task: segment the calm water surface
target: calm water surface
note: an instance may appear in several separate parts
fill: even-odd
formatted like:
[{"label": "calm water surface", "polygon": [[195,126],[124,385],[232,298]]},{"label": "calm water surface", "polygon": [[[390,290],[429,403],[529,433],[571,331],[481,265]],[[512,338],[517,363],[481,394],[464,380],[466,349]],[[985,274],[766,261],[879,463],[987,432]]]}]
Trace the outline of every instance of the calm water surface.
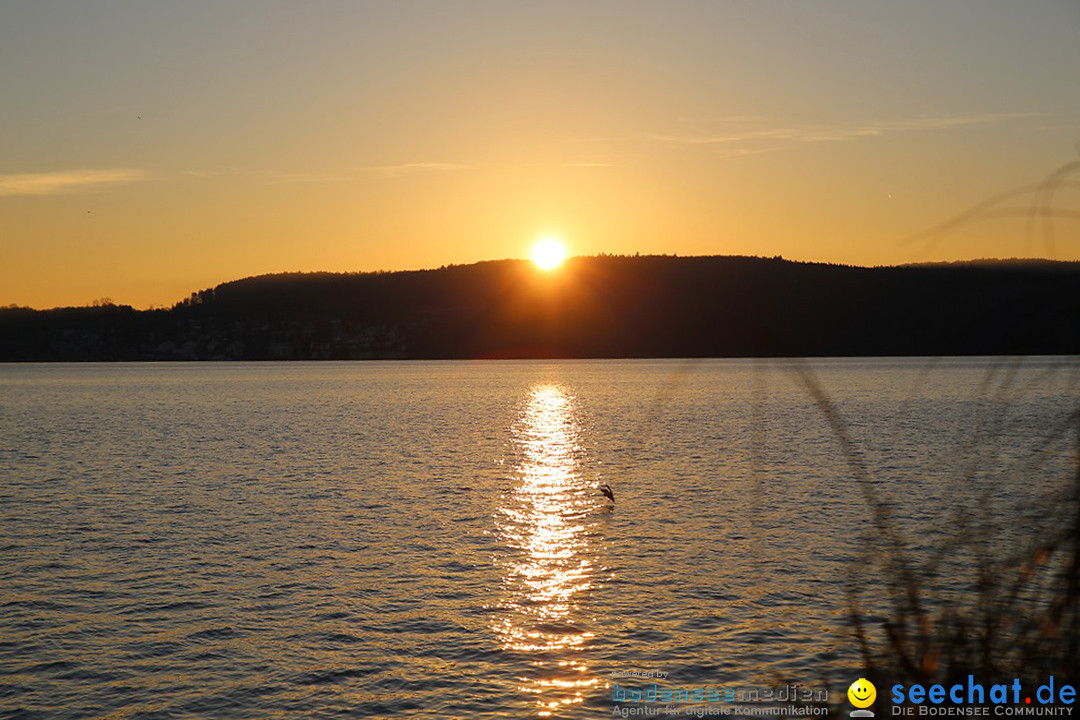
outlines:
[{"label": "calm water surface", "polygon": [[[871,514],[847,463],[863,462],[908,534],[905,550],[920,558],[948,541],[963,516],[994,524],[994,552],[1007,552],[1039,533],[1071,460],[1069,442],[1038,445],[1075,407],[1077,374],[1074,360],[817,360],[808,366],[848,423],[856,454],[848,458],[791,363],[740,361],[650,361],[241,364],[36,365],[0,366],[0,716],[35,718],[611,717],[612,672],[663,671],[672,685],[775,686],[790,682],[844,689],[861,667],[847,632],[846,588],[874,589]],[[963,592],[965,554],[958,548],[945,588]],[[596,490],[605,481],[615,489],[614,505]]]}]

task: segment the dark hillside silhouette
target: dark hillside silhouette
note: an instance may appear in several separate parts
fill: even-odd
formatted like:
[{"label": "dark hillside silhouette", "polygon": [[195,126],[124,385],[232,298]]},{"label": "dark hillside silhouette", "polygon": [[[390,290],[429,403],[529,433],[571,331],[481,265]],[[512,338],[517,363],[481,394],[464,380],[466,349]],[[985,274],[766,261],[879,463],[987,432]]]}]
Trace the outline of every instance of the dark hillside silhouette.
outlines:
[{"label": "dark hillside silhouette", "polygon": [[664,357],[1080,354],[1080,263],[1000,261],[866,268],[748,257],[602,257],[575,258],[553,273],[543,273],[526,261],[496,261],[424,271],[348,274],[317,273],[268,275],[230,282],[196,293],[170,310],[139,311],[116,305],[43,311],[0,309],[0,360],[350,359],[379,358]]}]

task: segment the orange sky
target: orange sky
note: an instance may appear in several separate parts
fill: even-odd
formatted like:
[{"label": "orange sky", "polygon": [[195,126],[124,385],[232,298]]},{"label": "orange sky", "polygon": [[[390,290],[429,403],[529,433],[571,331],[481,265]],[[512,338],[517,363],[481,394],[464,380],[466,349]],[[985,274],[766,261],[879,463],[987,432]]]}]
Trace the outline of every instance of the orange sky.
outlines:
[{"label": "orange sky", "polygon": [[[536,238],[555,234],[575,253],[751,254],[859,264],[1039,255],[1080,260],[1077,184],[1061,186],[1053,247],[1037,233],[1029,239],[1022,215],[969,224],[928,244],[904,240],[995,194],[1038,180],[1078,155],[1080,112],[1080,7],[1072,0],[1023,3],[992,0],[881,2],[486,2],[303,3],[238,1],[159,4],[110,2],[23,3],[3,10],[0,28],[0,254],[0,302],[41,307],[88,303],[102,296],[139,307],[171,304],[197,289],[244,276],[277,271],[408,269],[527,255]],[[1002,206],[1026,211],[1028,196]]]}]

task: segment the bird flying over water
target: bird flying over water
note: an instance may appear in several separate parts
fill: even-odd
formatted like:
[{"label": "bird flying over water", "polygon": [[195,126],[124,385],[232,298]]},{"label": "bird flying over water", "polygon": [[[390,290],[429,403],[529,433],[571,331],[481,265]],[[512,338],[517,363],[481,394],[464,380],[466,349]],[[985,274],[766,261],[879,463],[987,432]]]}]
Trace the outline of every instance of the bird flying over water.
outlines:
[{"label": "bird flying over water", "polygon": [[607,497],[614,503],[615,500],[613,492],[610,486],[605,483],[599,487],[601,493]]}]

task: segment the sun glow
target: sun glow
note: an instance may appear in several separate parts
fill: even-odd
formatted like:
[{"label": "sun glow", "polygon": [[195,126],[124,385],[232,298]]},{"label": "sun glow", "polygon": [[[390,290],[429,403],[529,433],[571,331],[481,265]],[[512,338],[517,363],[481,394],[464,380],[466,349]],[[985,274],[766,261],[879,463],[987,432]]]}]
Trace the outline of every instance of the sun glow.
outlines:
[{"label": "sun glow", "polygon": [[562,264],[566,257],[566,251],[564,246],[558,239],[552,238],[544,238],[537,242],[532,248],[531,257],[532,262],[539,268],[546,271],[553,270]]}]

